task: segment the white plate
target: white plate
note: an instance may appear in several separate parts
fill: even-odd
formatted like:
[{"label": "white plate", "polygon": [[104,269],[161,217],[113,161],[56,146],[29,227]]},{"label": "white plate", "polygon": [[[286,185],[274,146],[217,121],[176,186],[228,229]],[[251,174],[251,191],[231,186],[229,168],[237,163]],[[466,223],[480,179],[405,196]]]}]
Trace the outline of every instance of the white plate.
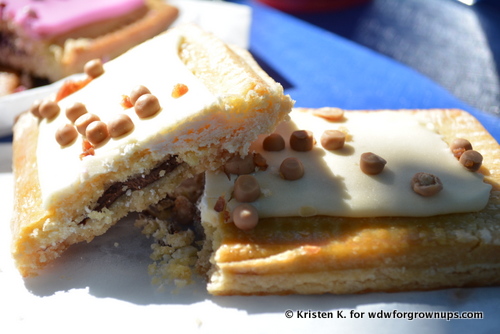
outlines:
[{"label": "white plate", "polygon": [[[134,225],[134,216],[123,219],[107,233],[91,242],[75,245],[47,267],[38,277],[23,279],[15,268],[9,252],[10,234],[9,227],[13,198],[13,178],[11,172],[11,144],[0,144],[0,256],[0,328],[16,328],[21,333],[49,330],[55,333],[67,331],[82,333],[111,331],[115,333],[126,331],[165,333],[177,331],[211,333],[268,333],[271,329],[285,332],[330,333],[427,333],[491,333],[498,325],[498,314],[500,310],[500,288],[449,289],[430,292],[384,293],[339,296],[325,295],[314,296],[214,297],[207,294],[204,281],[200,281],[175,293],[173,283],[162,290],[152,284],[147,272],[151,242]],[[475,320],[411,319],[429,312],[444,316],[449,312],[470,312],[481,311],[484,318]],[[376,318],[382,312],[388,312],[390,319],[369,318],[369,312],[375,312]],[[318,310],[334,318],[318,318]],[[294,313],[291,319],[284,316],[288,309]]]}]

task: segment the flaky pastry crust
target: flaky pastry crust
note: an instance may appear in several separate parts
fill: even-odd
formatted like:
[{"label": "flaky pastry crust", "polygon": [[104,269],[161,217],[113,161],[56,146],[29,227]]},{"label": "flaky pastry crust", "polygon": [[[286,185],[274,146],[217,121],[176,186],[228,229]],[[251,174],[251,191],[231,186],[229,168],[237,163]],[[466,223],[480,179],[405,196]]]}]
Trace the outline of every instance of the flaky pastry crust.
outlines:
[{"label": "flaky pastry crust", "polygon": [[261,219],[257,227],[250,231],[242,231],[230,223],[225,223],[222,219],[214,224],[203,222],[207,236],[205,250],[211,249],[208,291],[215,295],[311,294],[329,293],[340,294],[380,291],[386,292],[436,289],[452,287],[497,285],[500,280],[500,146],[473,116],[461,110],[400,110],[433,124],[447,143],[457,137],[468,138],[485,159],[479,172],[485,176],[484,181],[492,185],[491,195],[487,206],[479,212],[445,215],[432,217],[350,218],[320,216]]}]

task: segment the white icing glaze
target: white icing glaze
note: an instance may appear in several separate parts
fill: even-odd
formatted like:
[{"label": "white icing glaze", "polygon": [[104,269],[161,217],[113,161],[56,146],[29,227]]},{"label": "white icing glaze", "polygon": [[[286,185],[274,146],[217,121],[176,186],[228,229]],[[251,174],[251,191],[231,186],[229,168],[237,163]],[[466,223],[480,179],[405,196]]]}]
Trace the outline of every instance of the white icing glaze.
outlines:
[{"label": "white icing glaze", "polygon": [[[430,216],[450,213],[475,211],[483,209],[489,198],[491,185],[484,183],[482,174],[468,172],[453,156],[448,146],[437,133],[411,115],[387,111],[368,113],[346,112],[346,122],[333,123],[297,110],[290,114],[292,121],[279,124],[276,131],[282,135],[287,143],[285,150],[278,152],[267,152],[262,150],[263,135],[250,148],[263,155],[269,165],[267,172],[259,171],[253,174],[258,180],[262,190],[261,198],[251,204],[258,209],[260,217],[308,216],[321,215],[355,217],[398,216]],[[225,196],[226,201],[230,198],[236,176],[232,175],[230,181],[224,173],[209,172],[206,176],[203,219],[209,219],[215,203],[219,196]],[[433,197],[422,197],[413,192],[410,186],[410,180],[416,172],[433,173],[441,179],[444,189]],[[346,128],[351,137],[342,150],[329,151],[322,148],[319,142],[324,130]],[[313,150],[308,152],[296,152],[291,150],[288,141],[293,130],[312,130],[317,142]],[[304,178],[294,181],[287,181],[279,177],[279,166],[284,159],[291,156],[299,158],[305,166]],[[359,167],[359,156],[365,152],[373,152],[388,161],[382,174],[372,176],[364,174]],[[239,203],[234,198],[227,203],[230,211]]]},{"label": "white icing glaze", "polygon": [[[188,126],[195,131],[206,124],[218,112],[223,112],[224,108],[220,106],[218,100],[186,67],[177,54],[182,38],[176,30],[155,38],[133,49],[111,62],[104,64],[105,73],[92,81],[84,88],[60,101],[61,112],[57,118],[51,121],[43,120],[40,125],[37,155],[39,176],[44,204],[47,206],[66,189],[76,189],[89,177],[113,171],[116,160],[125,158],[135,151],[147,149],[153,153],[161,149],[162,156],[178,153],[177,148],[174,142],[179,133],[174,131],[181,122],[193,120]],[[76,142],[70,146],[61,148],[55,139],[56,129],[63,124],[71,123],[64,114],[65,109],[76,101],[84,103],[89,113],[97,114],[105,123],[118,113],[125,113],[131,118],[135,125],[133,132],[125,137],[110,140],[104,145],[95,150],[95,155],[80,159],[83,137],[79,136]],[[125,109],[121,106],[122,96],[130,94],[133,88],[140,84],[146,86],[159,99],[162,110],[156,115],[147,119],[139,119],[133,108]],[[171,96],[173,87],[180,83],[187,85],[189,90],[185,95],[176,99]],[[177,144],[182,145],[182,138]]]}]

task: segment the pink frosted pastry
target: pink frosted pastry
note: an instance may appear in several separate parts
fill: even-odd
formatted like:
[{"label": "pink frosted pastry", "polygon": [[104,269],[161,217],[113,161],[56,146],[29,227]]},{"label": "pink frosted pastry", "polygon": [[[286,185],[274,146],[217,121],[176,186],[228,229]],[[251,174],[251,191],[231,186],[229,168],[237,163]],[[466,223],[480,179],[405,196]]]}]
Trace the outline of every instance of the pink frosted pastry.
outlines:
[{"label": "pink frosted pastry", "polygon": [[87,61],[97,58],[104,60],[112,59],[134,46],[156,35],[168,27],[177,17],[179,10],[159,0],[111,0],[107,1],[95,0],[82,1],[70,0],[66,1],[48,0],[0,0],[0,33],[2,37],[0,48],[0,64],[34,77],[46,78],[50,81],[55,81],[73,73],[79,72]]}]

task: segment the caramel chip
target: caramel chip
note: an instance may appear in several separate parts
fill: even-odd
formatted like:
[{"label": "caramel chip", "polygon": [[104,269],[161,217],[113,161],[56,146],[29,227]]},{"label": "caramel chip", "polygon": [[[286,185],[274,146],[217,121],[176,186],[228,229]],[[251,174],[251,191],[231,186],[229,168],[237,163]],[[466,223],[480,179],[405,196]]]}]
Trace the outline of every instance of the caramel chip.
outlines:
[{"label": "caramel chip", "polygon": [[324,107],[326,108],[321,108],[313,110],[313,115],[323,118],[329,121],[339,121],[343,119],[344,115],[344,110],[343,110],[339,108],[334,108]]},{"label": "caramel chip", "polygon": [[263,149],[266,151],[280,151],[284,149],[285,147],[285,142],[283,138],[280,134],[276,133],[272,133],[263,140]]},{"label": "caramel chip", "polygon": [[254,153],[253,156],[253,161],[256,167],[263,171],[267,170],[268,166],[266,159],[259,153]]},{"label": "caramel chip", "polygon": [[31,106],[29,110],[34,116],[38,118],[42,118],[42,116],[40,114],[39,110],[41,102],[40,100],[36,100]]},{"label": "caramel chip", "polygon": [[387,162],[386,160],[375,154],[370,152],[366,152],[361,155],[360,160],[360,167],[361,169],[365,174],[374,175],[378,174],[382,172]]},{"label": "caramel chip", "polygon": [[104,122],[100,121],[94,121],[89,124],[86,129],[86,136],[88,140],[92,145],[96,146],[100,144],[106,140],[109,136],[109,134],[107,126]]},{"label": "caramel chip", "polygon": [[337,130],[326,130],[322,135],[321,139],[320,140],[321,144],[325,149],[330,150],[335,150],[343,148],[345,143],[346,137],[345,133],[342,132]]},{"label": "caramel chip", "polygon": [[69,124],[66,124],[57,129],[55,137],[56,137],[56,141],[62,146],[66,146],[70,144],[78,137],[78,133],[74,126],[73,126]]},{"label": "caramel chip", "polygon": [[112,138],[116,138],[122,136],[131,132],[134,128],[134,124],[133,122],[128,115],[124,114],[120,114],[108,122],[108,126],[109,134]]},{"label": "caramel chip", "polygon": [[138,85],[132,90],[129,96],[129,100],[133,107],[139,97],[146,94],[150,94],[151,93],[149,90],[149,89],[142,85]]},{"label": "caramel chip", "polygon": [[151,94],[144,94],[139,97],[136,101],[134,107],[137,114],[140,118],[147,118],[155,115],[159,112],[161,108],[157,97]]},{"label": "caramel chip", "polygon": [[427,197],[432,196],[436,194],[442,190],[443,186],[441,180],[436,176],[432,174],[420,172],[421,173],[416,173],[413,177],[411,181],[411,186],[414,192],[422,196]]},{"label": "caramel chip", "polygon": [[255,171],[255,166],[253,154],[249,154],[244,157],[234,156],[228,160],[224,166],[224,172],[227,174],[234,174],[236,175],[249,174]]},{"label": "caramel chip", "polygon": [[290,138],[290,146],[293,150],[303,152],[312,150],[312,149],[314,145],[314,138],[312,132],[307,130],[298,130],[293,132]]},{"label": "caramel chip", "polygon": [[466,139],[460,138],[456,138],[450,143],[450,148],[452,152],[457,159],[459,159],[464,152],[468,150],[472,150],[472,144]]},{"label": "caramel chip", "polygon": [[474,172],[478,170],[481,166],[482,165],[483,157],[480,153],[474,150],[467,150],[461,155],[459,160],[462,165],[470,171]]},{"label": "caramel chip", "polygon": [[84,71],[88,76],[92,78],[96,78],[103,74],[104,70],[102,62],[100,59],[95,59],[88,61],[84,66]]},{"label": "caramel chip", "polygon": [[85,113],[76,120],[74,124],[75,124],[77,130],[81,135],[85,135],[86,134],[86,130],[89,124],[96,121],[100,121],[100,119],[97,115],[89,113]]},{"label": "caramel chip", "polygon": [[284,179],[289,180],[296,180],[302,178],[304,174],[304,168],[302,162],[298,159],[294,157],[289,157],[284,160],[280,166],[280,174]]},{"label": "caramel chip", "polygon": [[66,109],[65,113],[67,118],[73,123],[81,116],[88,112],[85,106],[85,105],[79,102],[75,102],[70,106]]},{"label": "caramel chip", "polygon": [[232,213],[232,219],[236,227],[242,230],[250,230],[256,227],[259,221],[258,210],[250,204],[245,203],[241,204],[234,209]]},{"label": "caramel chip", "polygon": [[261,193],[260,186],[257,180],[254,176],[250,175],[241,175],[235,181],[233,194],[235,199],[240,202],[252,202],[258,199]]},{"label": "caramel chip", "polygon": [[56,102],[49,100],[44,100],[40,105],[38,110],[40,115],[44,118],[51,119],[57,116],[60,111],[60,107],[59,106]]}]

